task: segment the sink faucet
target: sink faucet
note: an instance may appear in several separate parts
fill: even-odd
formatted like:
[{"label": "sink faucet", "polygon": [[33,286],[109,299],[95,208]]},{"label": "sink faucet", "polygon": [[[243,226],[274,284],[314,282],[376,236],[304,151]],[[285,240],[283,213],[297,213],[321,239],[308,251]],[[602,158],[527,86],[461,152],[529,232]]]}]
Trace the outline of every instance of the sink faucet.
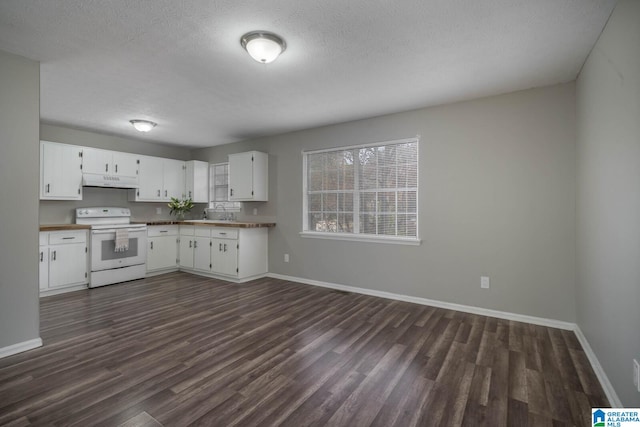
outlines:
[{"label": "sink faucet", "polygon": [[227,220],[228,220],[226,209],[224,205],[222,204],[217,204],[216,206],[215,204],[214,210],[217,211],[219,207],[222,208],[223,212],[223,216],[221,219],[226,221]]}]

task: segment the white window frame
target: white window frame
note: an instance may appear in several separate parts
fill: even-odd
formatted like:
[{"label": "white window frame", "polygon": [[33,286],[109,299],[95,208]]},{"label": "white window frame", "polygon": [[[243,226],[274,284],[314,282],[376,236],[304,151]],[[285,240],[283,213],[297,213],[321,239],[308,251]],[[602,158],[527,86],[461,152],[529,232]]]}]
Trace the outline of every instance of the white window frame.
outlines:
[{"label": "white window frame", "polygon": [[[335,147],[326,149],[305,151],[302,152],[303,172],[303,219],[302,230],[299,234],[301,237],[308,238],[382,243],[408,245],[421,245],[419,230],[419,174],[420,170],[419,163],[419,137],[403,139],[347,146]],[[417,176],[416,189],[416,237],[393,236],[359,233],[359,196],[357,170],[354,174],[354,214],[353,212],[354,220],[353,232],[325,232],[309,230],[308,197],[308,156],[314,154],[346,150],[367,148],[406,143],[416,142],[417,169],[416,172]]]}]

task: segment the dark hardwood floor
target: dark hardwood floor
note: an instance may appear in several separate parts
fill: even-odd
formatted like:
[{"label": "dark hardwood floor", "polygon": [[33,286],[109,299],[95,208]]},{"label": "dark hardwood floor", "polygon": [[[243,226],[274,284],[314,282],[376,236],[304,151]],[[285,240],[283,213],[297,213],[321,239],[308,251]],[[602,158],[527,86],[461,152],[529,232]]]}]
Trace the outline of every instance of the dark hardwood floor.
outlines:
[{"label": "dark hardwood floor", "polygon": [[0,425],[117,426],[234,426],[324,426],[539,426],[590,425],[590,407],[609,406],[605,396],[573,332],[270,279],[264,279],[238,285],[181,273],[173,273],[153,278],[41,299],[41,331],[44,347],[0,360]]}]

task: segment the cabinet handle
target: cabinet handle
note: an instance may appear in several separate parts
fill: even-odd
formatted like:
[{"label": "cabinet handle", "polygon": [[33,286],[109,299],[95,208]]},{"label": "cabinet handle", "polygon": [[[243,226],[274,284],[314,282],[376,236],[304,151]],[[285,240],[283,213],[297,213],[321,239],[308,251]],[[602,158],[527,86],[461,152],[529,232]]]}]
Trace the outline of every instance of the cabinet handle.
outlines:
[{"label": "cabinet handle", "polygon": [[224,250],[222,251],[226,252],[227,250],[227,245],[225,242],[224,246]]},{"label": "cabinet handle", "polygon": [[225,235],[228,233],[224,232],[219,232],[220,235]]},{"label": "cabinet handle", "polygon": [[190,190],[188,193],[188,197],[191,198],[192,198],[192,193]]},{"label": "cabinet handle", "polygon": [[192,244],[193,243],[190,239],[189,244],[189,248],[192,248],[193,247]]},{"label": "cabinet handle", "polygon": [[161,230],[158,232],[162,233],[166,233],[169,231],[167,230]]},{"label": "cabinet handle", "polygon": [[43,252],[40,252],[40,262],[43,262]]},{"label": "cabinet handle", "polygon": [[56,260],[57,256],[57,251],[54,250],[52,256],[54,261]]},{"label": "cabinet handle", "polygon": [[47,184],[46,187],[46,193],[49,193],[50,191],[50,184]]},{"label": "cabinet handle", "polygon": [[230,196],[233,196],[233,189],[230,189]]},{"label": "cabinet handle", "polygon": [[154,241],[150,242],[150,249],[153,250],[153,242]]},{"label": "cabinet handle", "polygon": [[74,237],[64,237],[61,239],[66,240],[71,240],[76,238]]},{"label": "cabinet handle", "polygon": [[197,248],[197,241],[194,241],[194,248]]},{"label": "cabinet handle", "polygon": [[115,167],[115,171],[117,174],[118,170],[118,166],[116,163]]},{"label": "cabinet handle", "polygon": [[108,163],[106,163],[105,166],[105,172],[108,172]]},{"label": "cabinet handle", "polygon": [[165,197],[168,197],[168,190],[165,190]]},{"label": "cabinet handle", "polygon": [[222,251],[222,243],[220,243],[219,246],[219,251]]},{"label": "cabinet handle", "polygon": [[160,197],[161,195],[161,190],[157,190],[157,196]]}]

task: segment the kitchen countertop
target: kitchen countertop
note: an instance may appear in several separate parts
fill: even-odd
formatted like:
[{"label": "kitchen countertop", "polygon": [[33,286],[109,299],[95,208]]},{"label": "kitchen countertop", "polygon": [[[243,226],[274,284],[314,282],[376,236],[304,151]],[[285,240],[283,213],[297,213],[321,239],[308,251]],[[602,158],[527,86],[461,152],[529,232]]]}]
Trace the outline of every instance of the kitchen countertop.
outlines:
[{"label": "kitchen countertop", "polygon": [[[181,221],[169,220],[157,220],[155,221],[132,221],[131,224],[146,224],[151,226],[158,225],[179,225],[181,224],[199,226],[218,227],[249,228],[265,228],[275,227],[277,223],[267,222],[217,221],[207,221],[207,222],[188,220]],[[40,231],[58,231],[67,230],[90,229],[91,225],[77,224],[40,224]]]},{"label": "kitchen countertop", "polygon": [[38,227],[40,227],[40,231],[50,231],[71,230],[86,229],[90,229],[91,227],[90,225],[76,224],[42,224]]},{"label": "kitchen countertop", "polygon": [[204,222],[205,221],[189,220],[180,221],[166,220],[162,220],[158,221],[152,221],[140,222],[136,221],[131,223],[145,223],[150,226],[157,225],[179,225],[181,224],[198,226],[219,227],[246,228],[260,228],[267,227],[265,228],[275,227],[277,223],[267,222],[254,222],[232,221],[215,221],[215,220]]}]

